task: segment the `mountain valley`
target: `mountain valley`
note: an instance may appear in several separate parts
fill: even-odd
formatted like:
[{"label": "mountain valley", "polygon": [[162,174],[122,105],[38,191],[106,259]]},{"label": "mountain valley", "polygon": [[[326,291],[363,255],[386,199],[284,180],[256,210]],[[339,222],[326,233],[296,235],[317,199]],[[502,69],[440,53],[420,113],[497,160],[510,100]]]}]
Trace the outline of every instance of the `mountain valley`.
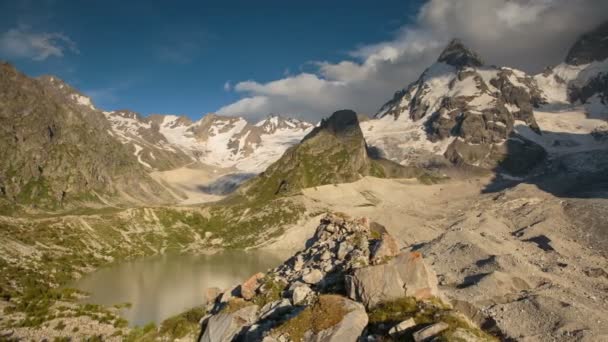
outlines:
[{"label": "mountain valley", "polygon": [[[0,340],[132,340],[262,341],[421,340],[425,329],[440,329],[425,340],[504,341],[600,341],[608,339],[608,259],[608,48],[608,23],[580,37],[562,62],[534,76],[510,67],[488,65],[461,40],[452,40],[418,79],[398,91],[370,119],[348,109],[340,109],[316,123],[274,114],[252,124],[244,117],[207,114],[197,121],[184,116],[157,114],[146,116],[127,110],[106,111],[96,107],[92,100],[55,76],[28,77],[7,63],[0,64],[0,316]],[[226,288],[201,288],[205,301],[191,303],[182,314],[146,326],[132,327],[121,315],[129,303],[106,306],[86,302],[87,294],[65,286],[106,266],[158,255],[215,253],[226,250],[279,252],[291,256],[281,265]]]}]

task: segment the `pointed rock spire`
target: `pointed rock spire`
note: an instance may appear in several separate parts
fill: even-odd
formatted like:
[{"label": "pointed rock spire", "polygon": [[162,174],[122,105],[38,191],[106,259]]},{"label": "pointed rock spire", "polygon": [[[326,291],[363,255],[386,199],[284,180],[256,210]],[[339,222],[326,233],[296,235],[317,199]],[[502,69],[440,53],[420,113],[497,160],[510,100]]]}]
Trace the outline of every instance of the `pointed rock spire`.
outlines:
[{"label": "pointed rock spire", "polygon": [[483,62],[479,56],[474,52],[466,48],[462,42],[458,39],[453,39],[443,51],[439,57],[437,62],[441,62],[457,67],[463,67],[467,66],[474,67],[478,67],[483,65]]}]

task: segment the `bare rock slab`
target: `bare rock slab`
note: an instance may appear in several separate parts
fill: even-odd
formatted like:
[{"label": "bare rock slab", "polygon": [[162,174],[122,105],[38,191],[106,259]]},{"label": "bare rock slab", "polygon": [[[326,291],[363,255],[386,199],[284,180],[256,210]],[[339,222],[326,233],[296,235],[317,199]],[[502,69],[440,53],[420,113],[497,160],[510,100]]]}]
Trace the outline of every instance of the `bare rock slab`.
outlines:
[{"label": "bare rock slab", "polygon": [[424,262],[420,253],[414,252],[410,253],[401,253],[396,257],[384,264],[370,266],[355,270],[352,275],[346,276],[345,281],[347,293],[350,298],[364,303],[366,307],[371,308],[383,301],[388,301],[400,298],[406,296],[414,297],[419,300],[435,296],[439,296],[438,281],[435,273]]},{"label": "bare rock slab", "polygon": [[199,341],[200,342],[227,342],[232,341],[235,336],[246,326],[253,324],[257,318],[258,306],[254,305],[250,305],[231,313],[227,312],[222,312],[209,318],[204,332]]},{"label": "bare rock slab", "polygon": [[312,341],[317,342],[353,342],[358,341],[364,329],[368,323],[368,317],[363,305],[343,297],[340,297],[343,309],[347,312],[339,323],[331,327],[321,331],[315,335]]},{"label": "bare rock slab", "polygon": [[395,337],[400,335],[402,334],[409,329],[415,326],[416,326],[416,324],[413,318],[410,318],[406,320],[399,323],[390,329],[388,333],[391,337]]},{"label": "bare rock slab", "polygon": [[443,322],[439,322],[431,325],[420,330],[415,332],[413,335],[414,340],[417,342],[421,342],[430,341],[431,339],[445,330],[449,328],[449,325]]}]

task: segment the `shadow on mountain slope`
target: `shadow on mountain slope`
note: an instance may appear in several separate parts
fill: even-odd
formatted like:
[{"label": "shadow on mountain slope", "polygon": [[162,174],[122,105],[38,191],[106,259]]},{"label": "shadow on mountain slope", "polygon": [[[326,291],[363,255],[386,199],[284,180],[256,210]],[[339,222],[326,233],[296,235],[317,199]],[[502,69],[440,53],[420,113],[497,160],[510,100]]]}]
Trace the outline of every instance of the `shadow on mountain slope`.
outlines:
[{"label": "shadow on mountain slope", "polygon": [[[519,148],[512,148],[511,144],[507,144],[507,150],[506,154],[494,170],[495,176],[491,183],[484,188],[483,193],[495,193],[524,183],[536,185],[540,189],[558,197],[567,198],[608,199],[608,131],[600,131],[589,134],[583,134],[543,131],[542,135],[525,135],[535,140],[532,144],[542,145],[548,153],[544,158],[534,163],[527,159],[527,164],[532,167],[527,174],[520,166],[527,157]],[[520,135],[512,134],[508,142],[522,140]]]},{"label": "shadow on mountain slope", "polygon": [[235,173],[222,176],[210,183],[205,185],[198,186],[198,190],[202,192],[207,194],[218,195],[226,195],[231,193],[237,189],[243,182],[255,176],[255,173]]}]

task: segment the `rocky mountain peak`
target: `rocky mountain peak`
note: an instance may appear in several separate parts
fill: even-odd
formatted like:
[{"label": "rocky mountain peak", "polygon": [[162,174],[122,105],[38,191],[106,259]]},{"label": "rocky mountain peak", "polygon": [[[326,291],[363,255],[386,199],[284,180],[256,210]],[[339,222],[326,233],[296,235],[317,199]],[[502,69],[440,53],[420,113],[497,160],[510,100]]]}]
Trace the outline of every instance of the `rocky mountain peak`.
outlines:
[{"label": "rocky mountain peak", "polygon": [[140,120],[144,120],[144,119],[140,114],[129,110],[123,109],[121,110],[117,110],[112,113],[119,116],[120,116],[124,118],[131,119]]},{"label": "rocky mountain peak", "polygon": [[588,64],[595,61],[602,61],[608,58],[608,20],[594,30],[581,36],[570,49],[566,58],[566,63],[572,65],[581,65]]},{"label": "rocky mountain peak", "polygon": [[264,134],[273,134],[276,130],[287,129],[296,129],[305,130],[313,126],[310,123],[287,117],[281,115],[271,114],[264,119],[254,124],[254,126],[260,128]]},{"label": "rocky mountain peak", "polygon": [[334,113],[328,118],[322,120],[319,126],[314,129],[304,140],[314,137],[323,131],[328,132],[337,137],[346,136],[360,136],[363,140],[363,135],[360,128],[357,114],[351,110],[341,110]]},{"label": "rocky mountain peak", "polygon": [[458,39],[453,39],[447,46],[439,56],[438,61],[439,62],[445,63],[459,68],[467,66],[472,67],[479,67],[483,65],[483,61],[481,59],[478,54],[470,50]]}]

